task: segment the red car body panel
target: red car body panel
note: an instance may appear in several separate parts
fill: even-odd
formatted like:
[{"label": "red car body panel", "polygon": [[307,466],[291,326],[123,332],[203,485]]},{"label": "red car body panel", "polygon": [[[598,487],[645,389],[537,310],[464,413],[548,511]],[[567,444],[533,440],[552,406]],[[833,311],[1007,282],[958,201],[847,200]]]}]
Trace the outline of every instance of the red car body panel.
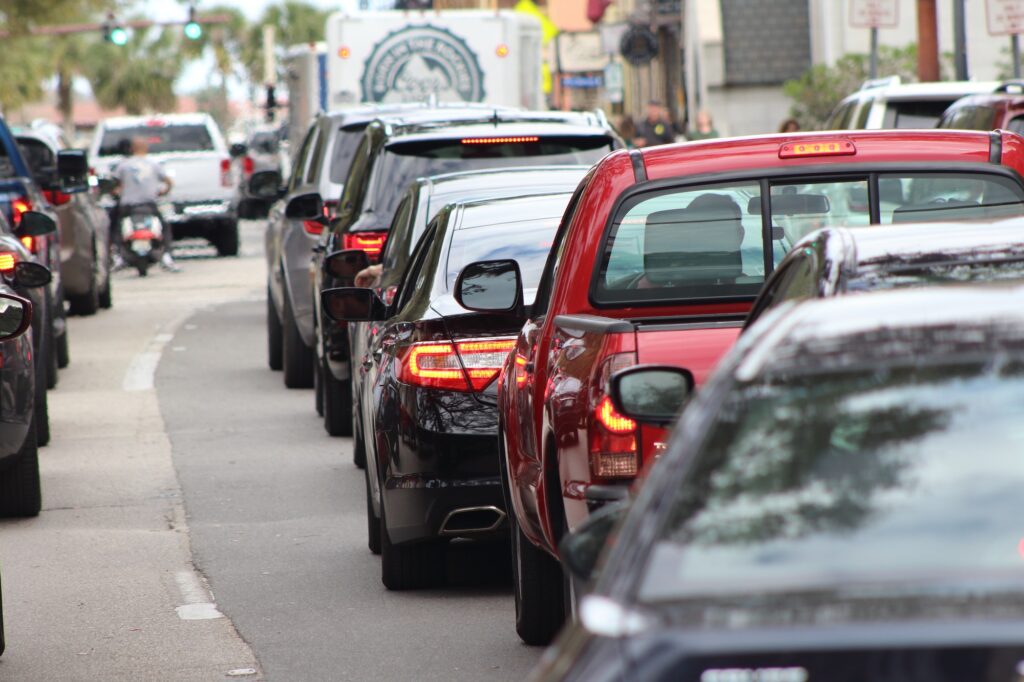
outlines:
[{"label": "red car body panel", "polygon": [[[847,131],[734,138],[663,146],[635,152],[621,151],[610,154],[585,178],[575,204],[570,204],[567,230],[545,313],[527,321],[500,377],[498,395],[505,469],[511,508],[522,531],[533,542],[553,555],[564,525],[571,530],[588,515],[583,494],[594,479],[588,443],[595,395],[600,393],[602,361],[615,353],[634,353],[634,362],[682,366],[693,372],[699,386],[738,335],[739,324],[687,324],[687,320],[719,319],[724,316],[743,317],[750,303],[714,303],[697,305],[597,307],[589,300],[593,271],[600,258],[606,228],[622,194],[641,180],[691,179],[743,171],[752,175],[804,167],[843,169],[853,164],[925,163],[939,170],[954,163],[991,163],[993,135],[986,132],[941,130],[927,131],[890,131]],[[831,142],[852,141],[856,154],[779,158],[782,145],[795,142]],[[1004,132],[995,134],[1001,145],[1001,163],[1024,175],[1024,137]],[[666,434],[660,429],[641,427],[638,434],[642,468],[652,459]],[[566,329],[559,316],[587,316],[588,329]],[[639,318],[649,324],[636,326],[630,322]]]}]

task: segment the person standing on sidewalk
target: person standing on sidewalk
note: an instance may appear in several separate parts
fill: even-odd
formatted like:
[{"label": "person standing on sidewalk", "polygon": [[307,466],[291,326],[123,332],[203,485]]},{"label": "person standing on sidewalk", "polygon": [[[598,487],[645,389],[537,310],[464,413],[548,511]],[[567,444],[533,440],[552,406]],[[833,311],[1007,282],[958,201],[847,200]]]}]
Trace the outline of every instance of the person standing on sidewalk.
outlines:
[{"label": "person standing on sidewalk", "polygon": [[180,269],[176,264],[171,253],[173,241],[173,236],[170,224],[165,221],[159,211],[157,204],[158,199],[170,192],[173,182],[160,165],[148,157],[149,145],[143,137],[134,137],[131,142],[131,155],[119,163],[113,174],[118,183],[116,193],[119,198],[112,236],[116,234],[115,241],[118,247],[117,257],[120,258],[120,250],[123,246],[123,240],[120,231],[121,216],[130,215],[132,208],[144,208],[152,212],[160,221],[164,246],[160,265],[166,270],[177,273]]},{"label": "person standing on sidewalk", "polygon": [[649,100],[647,107],[646,117],[637,125],[636,137],[634,143],[636,147],[643,147],[673,143],[676,137],[676,133],[664,107],[659,100]]}]

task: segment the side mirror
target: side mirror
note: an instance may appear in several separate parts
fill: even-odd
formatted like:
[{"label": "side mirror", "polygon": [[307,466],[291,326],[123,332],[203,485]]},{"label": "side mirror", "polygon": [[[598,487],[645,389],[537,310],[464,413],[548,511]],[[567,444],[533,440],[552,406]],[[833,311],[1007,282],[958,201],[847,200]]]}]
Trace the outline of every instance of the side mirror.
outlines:
[{"label": "side mirror", "polygon": [[322,198],[319,193],[314,192],[296,196],[289,200],[285,209],[285,216],[290,219],[303,220],[319,220],[324,218],[324,206]]},{"label": "side mirror", "polygon": [[629,509],[629,502],[624,500],[606,506],[589,515],[587,519],[573,532],[566,535],[559,544],[559,555],[572,575],[579,580],[586,582],[592,578],[600,555],[613,530]]},{"label": "side mirror", "polygon": [[523,313],[523,299],[522,280],[518,264],[515,260],[478,261],[466,266],[460,274],[455,284],[454,297],[462,307],[472,311],[502,313]]},{"label": "side mirror", "polygon": [[19,237],[30,236],[34,237],[47,235],[56,231],[57,227],[53,219],[45,214],[35,211],[27,211],[21,215],[20,221],[17,227],[16,232]]},{"label": "side mirror", "polygon": [[321,303],[323,311],[333,320],[339,322],[381,321],[386,319],[387,307],[376,291],[367,288],[347,287],[340,287],[323,291],[321,295]]},{"label": "side mirror", "polygon": [[23,261],[16,264],[14,270],[14,280],[17,285],[29,288],[41,287],[49,284],[52,279],[52,274],[48,268],[38,263],[27,261]]},{"label": "side mirror", "polygon": [[622,414],[639,422],[662,426],[673,423],[696,384],[691,372],[681,368],[669,366],[642,365],[623,370],[612,376],[610,383],[610,393],[614,408]]},{"label": "side mirror", "polygon": [[32,319],[32,306],[30,301],[22,297],[9,294],[0,294],[0,340],[8,340],[13,339],[21,335],[30,327]]},{"label": "side mirror", "polygon": [[325,272],[334,278],[346,281],[353,282],[360,271],[370,266],[369,258],[365,251],[358,249],[349,249],[332,253],[324,259],[324,266]]},{"label": "side mirror", "polygon": [[233,158],[237,158],[245,155],[248,151],[248,146],[243,143],[232,143],[229,148],[229,155]]},{"label": "side mirror", "polygon": [[81,149],[58,150],[57,157],[57,173],[62,191],[66,193],[75,193],[87,191],[89,187],[89,165],[86,151]]},{"label": "side mirror", "polygon": [[281,196],[281,191],[282,179],[279,172],[271,170],[257,172],[253,174],[250,179],[248,188],[251,195],[261,198],[268,199],[275,199]]}]

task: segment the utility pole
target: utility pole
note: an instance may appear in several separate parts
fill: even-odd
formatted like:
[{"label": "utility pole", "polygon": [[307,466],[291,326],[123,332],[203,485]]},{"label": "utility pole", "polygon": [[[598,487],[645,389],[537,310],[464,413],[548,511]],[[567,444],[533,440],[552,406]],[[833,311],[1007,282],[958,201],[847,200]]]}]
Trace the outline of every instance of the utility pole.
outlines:
[{"label": "utility pole", "polygon": [[965,0],[953,0],[953,22],[954,56],[955,74],[956,80],[962,81],[967,80],[969,76],[968,69],[966,39]]},{"label": "utility pole", "polygon": [[918,77],[921,82],[931,82],[939,80],[939,64],[936,0],[917,0],[918,42]]}]

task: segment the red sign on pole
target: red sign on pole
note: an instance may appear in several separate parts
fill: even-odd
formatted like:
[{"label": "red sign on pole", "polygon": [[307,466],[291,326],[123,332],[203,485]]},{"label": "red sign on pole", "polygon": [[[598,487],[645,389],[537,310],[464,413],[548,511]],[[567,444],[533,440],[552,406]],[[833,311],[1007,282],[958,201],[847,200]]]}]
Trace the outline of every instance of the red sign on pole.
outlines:
[{"label": "red sign on pole", "polygon": [[990,35],[1014,35],[1024,33],[1024,0],[986,0],[987,20],[988,31]]},{"label": "red sign on pole", "polygon": [[898,0],[850,0],[850,26],[854,28],[896,28],[899,22],[898,5]]}]

